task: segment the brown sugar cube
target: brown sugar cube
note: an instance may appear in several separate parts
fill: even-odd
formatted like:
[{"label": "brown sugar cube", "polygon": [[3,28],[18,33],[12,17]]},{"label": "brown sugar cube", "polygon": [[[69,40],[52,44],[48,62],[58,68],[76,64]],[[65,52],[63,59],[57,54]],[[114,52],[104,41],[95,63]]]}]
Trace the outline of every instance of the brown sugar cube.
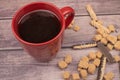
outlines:
[{"label": "brown sugar cube", "polygon": [[93,39],[94,41],[98,41],[102,39],[102,36],[100,34],[96,34],[98,35],[95,35]]},{"label": "brown sugar cube", "polygon": [[109,35],[107,33],[103,33],[102,36],[104,38],[105,38]]},{"label": "brown sugar cube", "polygon": [[83,69],[79,67],[78,66],[77,71],[81,71]]},{"label": "brown sugar cube", "polygon": [[120,40],[120,34],[117,36],[118,40]]},{"label": "brown sugar cube", "polygon": [[69,80],[70,78],[70,73],[67,71],[66,70],[63,74],[63,76],[64,80]]},{"label": "brown sugar cube", "polygon": [[88,74],[86,70],[85,69],[81,69],[80,72],[81,78],[86,79],[86,78]]},{"label": "brown sugar cube", "polygon": [[71,24],[66,28],[70,29],[74,26]]},{"label": "brown sugar cube", "polygon": [[86,56],[85,56],[80,59],[87,62],[89,61],[89,58]]},{"label": "brown sugar cube", "polygon": [[110,72],[109,72],[105,74],[103,78],[105,79],[103,80],[113,80],[114,76],[114,73]]},{"label": "brown sugar cube", "polygon": [[105,45],[107,45],[108,42],[106,38],[102,38],[101,40],[101,44],[102,43]]},{"label": "brown sugar cube", "polygon": [[111,31],[109,32],[114,32],[115,31],[115,27],[113,25],[109,25],[107,28]]},{"label": "brown sugar cube", "polygon": [[89,64],[88,69],[88,73],[93,74],[95,73],[96,67],[94,64]]},{"label": "brown sugar cube", "polygon": [[90,52],[88,55],[89,59],[92,60],[96,58],[96,56],[95,52]]},{"label": "brown sugar cube", "polygon": [[113,49],[113,45],[110,43],[108,43],[107,46],[109,50],[112,50]]},{"label": "brown sugar cube", "polygon": [[69,65],[64,61],[59,61],[58,64],[59,68],[63,69],[67,67]]},{"label": "brown sugar cube", "polygon": [[96,52],[96,57],[100,59],[102,57],[102,53],[99,51]]},{"label": "brown sugar cube", "polygon": [[116,55],[114,57],[115,62],[119,62],[120,60],[120,56]]},{"label": "brown sugar cube", "polygon": [[75,32],[76,30],[76,32],[80,30],[80,27],[79,26],[75,26],[73,29]]},{"label": "brown sugar cube", "polygon": [[73,21],[72,19],[71,25],[74,25],[75,23],[74,19]]},{"label": "brown sugar cube", "polygon": [[97,68],[100,64],[100,59],[96,58],[93,62],[93,63]]},{"label": "brown sugar cube", "polygon": [[117,40],[117,37],[115,36],[109,35],[108,37],[107,35],[107,40],[113,44],[115,44]]},{"label": "brown sugar cube", "polygon": [[89,64],[87,63],[89,62],[84,61],[80,61],[78,65],[79,68],[82,68],[87,69]]},{"label": "brown sugar cube", "polygon": [[99,20],[97,20],[98,23],[102,25],[103,25],[103,21]]},{"label": "brown sugar cube", "polygon": [[120,41],[117,41],[114,45],[114,47],[116,50],[120,50]]},{"label": "brown sugar cube", "polygon": [[80,77],[78,73],[73,73],[72,76],[72,80],[80,80]]},{"label": "brown sugar cube", "polygon": [[98,34],[102,34],[105,33],[104,29],[100,28],[99,28],[96,30]]},{"label": "brown sugar cube", "polygon": [[72,62],[72,56],[68,54],[65,56],[65,62],[68,64]]}]

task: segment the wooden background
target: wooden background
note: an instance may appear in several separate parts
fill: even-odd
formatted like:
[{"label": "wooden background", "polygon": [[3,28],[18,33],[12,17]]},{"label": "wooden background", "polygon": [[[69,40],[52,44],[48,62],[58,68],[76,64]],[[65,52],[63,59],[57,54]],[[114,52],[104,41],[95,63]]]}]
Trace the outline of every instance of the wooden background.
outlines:
[{"label": "wooden background", "polygon": [[[9,48],[13,48],[13,49],[21,47],[17,41],[14,37],[11,31],[11,22],[13,14],[21,7],[25,5],[26,4],[37,1],[45,1],[53,3],[59,7],[60,8],[64,7],[65,6],[71,6],[75,11],[75,24],[79,25],[81,28],[81,30],[77,32],[72,31],[74,30],[68,30],[68,28],[65,32],[64,42],[63,45],[69,45],[79,43],[83,41],[91,41],[93,36],[95,33],[95,29],[89,25],[90,20],[91,20],[85,8],[86,3],[87,4],[91,4],[93,7],[99,19],[103,21],[106,26],[109,24],[113,24],[117,25],[118,33],[115,34],[119,34],[120,32],[120,0],[0,0],[0,51],[0,80],[63,80],[62,75],[63,70],[61,70],[57,67],[57,63],[58,61],[63,59],[63,58],[66,54],[70,54],[73,56],[73,60],[72,64],[70,64],[66,70],[70,71],[72,73],[77,72],[77,64],[81,57],[86,55],[91,51],[95,51],[98,49],[96,48],[92,48],[80,50],[65,49],[63,48],[59,51],[58,55],[53,60],[48,63],[41,63],[36,61],[24,51],[22,50],[5,50],[3,49]],[[115,77],[114,80],[120,80],[119,70],[118,65],[117,63],[113,64],[107,64],[105,72],[109,72],[110,71],[115,73]],[[88,75],[87,80],[95,80],[97,75],[97,70],[95,75]],[[116,55],[120,53],[120,52],[116,51],[112,50],[114,51],[111,51],[112,55]]]}]

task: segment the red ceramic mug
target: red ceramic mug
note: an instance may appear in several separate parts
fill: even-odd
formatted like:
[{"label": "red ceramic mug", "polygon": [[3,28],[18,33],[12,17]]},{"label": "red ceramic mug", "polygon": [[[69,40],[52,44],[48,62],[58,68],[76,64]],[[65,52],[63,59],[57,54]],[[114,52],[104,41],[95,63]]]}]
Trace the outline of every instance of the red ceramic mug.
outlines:
[{"label": "red ceramic mug", "polygon": [[[16,12],[15,16],[13,17],[12,24],[12,29],[13,33],[18,41],[22,44],[23,48],[32,56],[39,61],[45,62],[43,61],[49,61],[54,57],[55,57],[57,53],[61,47],[63,36],[64,31],[66,27],[70,24],[74,17],[74,10],[70,7],[65,7],[61,9],[58,8],[54,5],[50,3],[44,2],[34,2],[36,3],[32,3],[25,6]],[[19,29],[18,27],[18,23],[23,16],[28,13],[32,11],[34,11],[35,10],[47,10],[53,12],[59,19],[61,26],[60,25],[61,29],[57,36],[50,40],[46,42],[40,43],[31,43],[24,40],[19,36],[18,29]]]}]

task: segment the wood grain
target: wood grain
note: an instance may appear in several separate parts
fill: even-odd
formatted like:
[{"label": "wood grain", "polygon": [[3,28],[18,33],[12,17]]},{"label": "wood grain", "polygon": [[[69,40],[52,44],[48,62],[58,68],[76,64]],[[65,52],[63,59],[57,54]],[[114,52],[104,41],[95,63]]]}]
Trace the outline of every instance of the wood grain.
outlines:
[{"label": "wood grain", "polygon": [[[87,4],[91,4],[93,7],[93,8],[97,15],[105,15],[109,14],[113,15],[114,14],[118,14],[116,15],[120,14],[120,7],[119,3],[120,5],[120,0],[98,0],[100,1],[96,0],[45,0],[44,1],[49,2],[54,4],[58,7],[61,8],[65,6],[71,6],[75,11],[77,16],[78,15],[82,15],[80,16],[84,15],[88,15],[87,11],[86,11],[85,7]],[[5,0],[0,0],[0,18],[3,19],[7,19],[12,18],[13,15],[16,11],[17,10],[21,7],[29,3],[38,1],[42,1],[44,0],[6,0],[4,1]]]},{"label": "wood grain", "polygon": [[[0,51],[0,80],[63,80],[62,75],[63,71],[65,71],[66,70],[71,72],[72,73],[77,72],[77,65],[81,57],[88,55],[89,52],[98,50],[97,48],[93,48],[78,50],[73,50],[69,48],[62,48],[58,53],[57,55],[52,61],[45,63],[38,62],[26,52],[23,50],[15,50],[7,51],[9,50]],[[67,29],[66,31],[65,29],[65,34],[64,39],[63,46],[69,45],[76,44],[86,41],[91,41],[95,33],[95,29],[89,25],[90,19],[87,12],[85,8],[85,5],[90,4],[94,7],[93,8],[97,14],[98,18],[104,22],[105,26],[109,25],[110,24],[114,24],[116,27],[118,31],[118,33],[114,33],[113,35],[115,35],[120,34],[120,9],[120,0],[45,0],[43,1],[50,2],[61,8],[65,6],[70,6],[74,9],[76,13],[75,22],[76,25],[80,26],[80,31],[76,32],[72,30]],[[21,48],[21,47],[17,40],[15,39],[11,30],[11,20],[14,13],[21,7],[29,3],[38,1],[42,1],[44,0],[0,0],[0,49],[11,48]],[[71,54],[73,58],[73,62],[69,65],[67,69],[61,70],[58,68],[57,64],[59,60],[63,60],[66,54]],[[116,63],[112,64],[107,64],[105,72],[112,72],[116,75],[115,76],[114,80],[120,80],[119,76],[120,77],[118,69],[118,64]],[[96,80],[97,72],[97,70],[94,75],[88,75],[87,80]],[[113,55],[118,55],[119,53],[119,51],[112,50],[111,53]]]}]

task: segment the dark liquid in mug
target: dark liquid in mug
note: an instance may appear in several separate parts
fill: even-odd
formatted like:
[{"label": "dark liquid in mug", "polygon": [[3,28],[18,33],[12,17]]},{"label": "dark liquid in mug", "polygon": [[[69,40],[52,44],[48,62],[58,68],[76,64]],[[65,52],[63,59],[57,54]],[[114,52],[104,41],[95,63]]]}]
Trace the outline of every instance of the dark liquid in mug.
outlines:
[{"label": "dark liquid in mug", "polygon": [[18,24],[18,28],[19,26],[18,30],[19,36],[24,40],[31,43],[40,43],[48,41],[52,39],[56,36],[57,36],[60,31],[61,27],[60,21],[58,19],[52,12],[44,10],[36,10],[38,11],[34,11],[29,13],[22,17],[19,23]]}]

